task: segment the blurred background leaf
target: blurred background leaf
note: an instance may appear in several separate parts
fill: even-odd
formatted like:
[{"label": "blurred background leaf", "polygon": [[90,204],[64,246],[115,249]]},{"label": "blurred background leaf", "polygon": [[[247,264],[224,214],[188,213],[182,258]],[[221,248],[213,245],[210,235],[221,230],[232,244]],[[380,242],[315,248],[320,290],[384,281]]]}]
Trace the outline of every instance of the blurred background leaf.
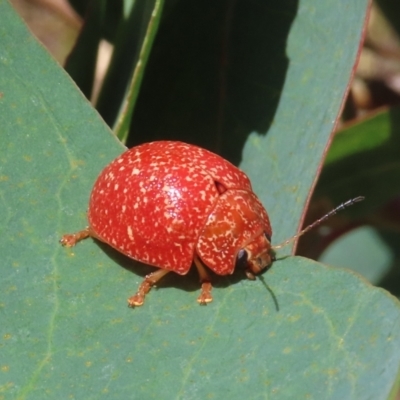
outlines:
[{"label": "blurred background leaf", "polygon": [[[400,238],[400,203],[399,199],[400,165],[400,108],[395,106],[389,109],[384,109],[344,128],[337,133],[328,153],[323,170],[313,196],[312,206],[309,211],[306,223],[313,220],[316,216],[327,212],[335,202],[352,195],[354,190],[365,195],[368,200],[349,210],[346,216],[340,216],[321,229],[317,230],[302,238],[298,249],[299,253],[332,265],[352,268],[364,276],[372,283],[390,289],[393,294],[400,296],[399,246]],[[369,227],[358,227],[367,223]]]}]

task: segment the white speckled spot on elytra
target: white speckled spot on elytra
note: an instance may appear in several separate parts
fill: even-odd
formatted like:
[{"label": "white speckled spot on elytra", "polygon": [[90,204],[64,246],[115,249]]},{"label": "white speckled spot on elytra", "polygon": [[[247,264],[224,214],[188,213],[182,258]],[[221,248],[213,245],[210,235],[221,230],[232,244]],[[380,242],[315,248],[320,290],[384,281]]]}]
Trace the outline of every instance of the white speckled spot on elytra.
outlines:
[{"label": "white speckled spot on elytra", "polygon": [[133,241],[134,239],[132,228],[131,226],[128,226],[127,229],[128,237],[131,238],[129,239]]}]

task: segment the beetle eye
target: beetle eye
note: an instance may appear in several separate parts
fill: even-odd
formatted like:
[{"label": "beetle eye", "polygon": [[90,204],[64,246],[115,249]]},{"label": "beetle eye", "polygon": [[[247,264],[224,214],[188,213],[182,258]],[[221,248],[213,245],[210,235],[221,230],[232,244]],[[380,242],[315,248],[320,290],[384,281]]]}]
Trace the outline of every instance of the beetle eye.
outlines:
[{"label": "beetle eye", "polygon": [[248,254],[247,253],[244,249],[240,249],[242,250],[239,250],[236,260],[236,264],[235,267],[241,269],[246,269],[247,267]]},{"label": "beetle eye", "polygon": [[271,235],[270,235],[265,232],[264,235],[267,240],[271,243]]}]

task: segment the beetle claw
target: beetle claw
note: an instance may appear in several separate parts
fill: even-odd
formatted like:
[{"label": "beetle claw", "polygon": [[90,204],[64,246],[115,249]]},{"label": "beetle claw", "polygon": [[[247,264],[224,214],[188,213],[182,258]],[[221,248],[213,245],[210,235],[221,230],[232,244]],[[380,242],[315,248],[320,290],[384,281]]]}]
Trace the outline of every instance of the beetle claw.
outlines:
[{"label": "beetle claw", "polygon": [[129,298],[128,299],[128,306],[132,308],[143,305],[145,296],[140,294],[141,293],[137,293]]},{"label": "beetle claw", "polygon": [[246,277],[250,280],[255,280],[256,278],[252,271],[251,271],[247,269],[248,270],[245,270]]},{"label": "beetle claw", "polygon": [[64,234],[60,240],[59,241],[63,247],[72,247],[76,245],[76,243],[92,235],[89,227],[86,227],[86,228],[82,230],[72,234]]},{"label": "beetle claw", "polygon": [[146,295],[156,283],[151,278],[151,274],[147,276],[146,276],[145,280],[141,283],[138,290],[136,294],[128,298],[128,306],[133,308],[139,306],[143,305],[144,301]]},{"label": "beetle claw", "polygon": [[213,299],[211,294],[212,286],[210,282],[204,282],[202,283],[201,292],[197,300],[197,302],[201,305],[205,305],[208,303],[212,302]]},{"label": "beetle claw", "polygon": [[170,271],[164,269],[160,269],[147,275],[143,281],[140,285],[138,290],[136,294],[128,298],[128,307],[134,307],[143,305],[144,301],[146,295],[157,282]]}]

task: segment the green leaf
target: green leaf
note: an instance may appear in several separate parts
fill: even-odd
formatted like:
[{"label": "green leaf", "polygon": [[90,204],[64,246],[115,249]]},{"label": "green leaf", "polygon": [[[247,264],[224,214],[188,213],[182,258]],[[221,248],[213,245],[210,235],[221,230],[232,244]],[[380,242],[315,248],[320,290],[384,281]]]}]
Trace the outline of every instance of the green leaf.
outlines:
[{"label": "green leaf", "polygon": [[[63,233],[81,228],[86,224],[85,212],[92,184],[97,174],[123,148],[67,76],[33,38],[4,0],[0,0],[0,117],[3,139],[0,149],[0,225],[2,233],[0,252],[2,256],[0,347],[0,396],[19,399],[68,398],[90,399],[165,398],[297,398],[387,398],[398,380],[400,361],[400,304],[385,291],[374,288],[348,271],[329,268],[305,259],[292,257],[277,261],[263,277],[266,283],[243,280],[241,276],[215,278],[214,303],[206,307],[197,305],[198,286],[197,277],[171,274],[147,297],[144,307],[132,310],[126,307],[126,298],[133,293],[149,268],[138,265],[89,239],[71,250],[62,248],[57,241]],[[283,94],[277,116],[288,115],[292,105],[293,117],[299,116],[300,139],[290,130],[291,140],[284,147],[276,133],[267,136],[271,148],[265,159],[275,165],[267,171],[273,189],[263,200],[276,193],[273,221],[289,220],[291,226],[284,228],[284,234],[295,230],[314,170],[307,165],[318,165],[322,143],[310,150],[304,122],[315,133],[321,127],[326,139],[344,92],[345,80],[330,79],[334,88],[342,82],[335,98],[318,122],[301,117],[300,108],[290,94],[302,91],[291,87]],[[265,165],[247,158],[265,151],[266,140],[254,134],[246,147],[244,160],[254,177]],[[308,15],[317,6],[302,2],[291,35],[300,35],[302,25],[309,32]],[[293,141],[308,160],[298,163],[298,172],[287,156],[287,147],[292,149]],[[356,42],[362,25],[362,18],[357,16],[350,24]],[[290,204],[288,189],[294,181],[301,185]],[[338,76],[351,70],[338,56]],[[329,96],[322,96],[309,105],[311,110]],[[348,60],[354,60],[357,46],[353,44]],[[271,132],[286,124],[276,119]],[[345,16],[352,15],[353,5],[349,4]],[[258,188],[265,179],[264,172],[257,182]],[[289,84],[297,83],[288,71]],[[285,174],[275,168],[286,165]],[[296,205],[288,212],[288,204]]]},{"label": "green leaf", "polygon": [[[353,218],[347,221],[350,227],[356,220],[363,222],[363,218],[366,214],[376,229],[366,228],[353,232],[332,244],[319,259],[337,266],[346,266],[362,274],[373,283],[390,289],[393,294],[400,294],[400,286],[397,278],[399,269],[398,256],[399,231],[400,225],[398,201],[394,200],[398,197],[400,176],[400,107],[396,106],[389,109],[383,109],[345,127],[336,134],[328,153],[313,199],[314,204],[322,203],[326,199],[338,201],[352,195],[355,190],[366,197],[366,201],[348,211]],[[304,237],[302,254],[310,256],[312,250],[316,259],[323,249],[317,244],[320,240],[315,233]],[[333,230],[331,237],[335,238],[339,235]],[[327,245],[326,237],[322,244]]]},{"label": "green leaf", "polygon": [[337,133],[327,156],[326,161],[315,192],[316,197],[328,197],[337,201],[351,197],[355,191],[368,199],[358,207],[351,210],[355,215],[378,208],[398,194],[398,183],[400,179],[400,164],[399,160],[400,144],[400,107],[394,107],[388,110],[384,109],[375,114],[348,126]]},{"label": "green leaf", "polygon": [[146,65],[149,57],[153,42],[157,32],[163,9],[164,0],[156,0],[154,3],[154,8],[149,19],[147,29],[142,41],[140,52],[135,63],[135,67],[126,91],[118,117],[114,128],[114,132],[119,139],[124,143],[126,143],[129,132],[129,128],[131,124],[134,109],[139,93]]},{"label": "green leaf", "polygon": [[377,285],[382,281],[389,272],[394,260],[395,256],[390,248],[375,230],[370,227],[362,227],[344,235],[337,240],[330,246],[326,250],[319,259],[320,262],[339,267],[346,267],[354,270],[365,277],[371,283]]},{"label": "green leaf", "polygon": [[108,125],[114,127],[115,134],[125,142],[133,111],[141,84],[142,78],[154,37],[156,34],[163,7],[164,0],[148,0],[140,2],[133,2],[125,19],[120,22],[114,43],[114,49],[112,59],[100,93],[96,107],[99,111]]}]

